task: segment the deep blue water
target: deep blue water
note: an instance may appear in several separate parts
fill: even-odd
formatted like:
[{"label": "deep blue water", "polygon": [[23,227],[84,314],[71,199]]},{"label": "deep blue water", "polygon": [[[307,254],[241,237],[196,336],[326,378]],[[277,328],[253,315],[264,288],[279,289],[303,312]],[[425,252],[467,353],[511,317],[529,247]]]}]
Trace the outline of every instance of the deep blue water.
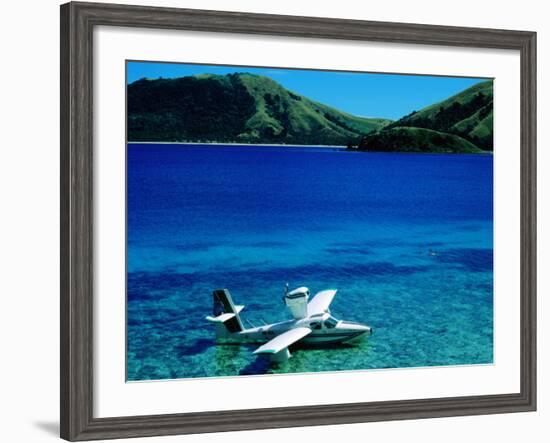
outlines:
[{"label": "deep blue water", "polygon": [[[128,380],[135,380],[277,373],[493,363],[493,157],[486,155],[355,153],[323,148],[229,146],[128,145],[127,175],[128,209],[127,344]],[[330,311],[338,318],[368,323],[375,333],[359,346],[328,349],[296,349],[288,363],[271,367],[251,354],[255,346],[215,345],[213,328],[203,318],[212,312],[211,290],[228,287],[237,303],[247,305],[242,315],[256,325],[290,318],[280,299],[287,281],[291,287],[308,286],[313,293],[326,288],[339,289]]]}]

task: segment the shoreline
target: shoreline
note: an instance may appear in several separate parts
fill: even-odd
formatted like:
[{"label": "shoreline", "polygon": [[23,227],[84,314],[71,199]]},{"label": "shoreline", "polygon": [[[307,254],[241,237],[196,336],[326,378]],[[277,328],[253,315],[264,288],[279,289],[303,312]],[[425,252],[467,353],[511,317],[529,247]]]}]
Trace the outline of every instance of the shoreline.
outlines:
[{"label": "shoreline", "polygon": [[279,147],[302,148],[317,148],[340,149],[347,149],[347,146],[341,145],[308,145],[286,144],[245,143],[225,142],[218,143],[216,142],[168,142],[146,141],[127,141],[126,144],[154,144],[177,145],[207,146],[244,146],[242,147],[251,146]]},{"label": "shoreline", "polygon": [[360,150],[355,148],[349,149],[345,146],[339,145],[304,145],[282,144],[265,144],[235,143],[231,142],[223,143],[209,143],[187,142],[166,142],[144,141],[127,141],[126,144],[147,145],[153,144],[156,145],[172,145],[195,146],[203,146],[207,147],[214,146],[230,146],[253,147],[257,146],[270,147],[299,148],[317,148],[324,149],[343,150],[351,152],[374,153],[414,154],[426,154],[469,155],[493,155],[493,151],[467,152],[448,152],[428,151],[424,152],[418,151],[380,151]]}]

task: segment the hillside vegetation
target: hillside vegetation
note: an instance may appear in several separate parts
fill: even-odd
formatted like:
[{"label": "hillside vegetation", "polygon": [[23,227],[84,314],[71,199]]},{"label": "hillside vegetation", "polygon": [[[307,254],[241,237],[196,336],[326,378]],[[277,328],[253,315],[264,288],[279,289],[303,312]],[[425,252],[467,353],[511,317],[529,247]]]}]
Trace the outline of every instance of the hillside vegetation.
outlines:
[{"label": "hillside vegetation", "polygon": [[356,117],[288,90],[270,78],[246,73],[235,73],[224,75],[205,74],[171,79],[142,79],[129,84],[127,92],[128,141],[142,141],[264,144],[339,145],[355,146],[362,151],[436,152],[485,152],[493,150],[493,81],[483,81],[447,99],[411,113],[393,122],[388,119]]},{"label": "hillside vegetation", "polygon": [[367,137],[368,142],[368,150],[374,151],[391,152],[426,152],[449,153],[479,153],[484,152],[472,143],[456,135],[423,128],[405,127],[394,127],[390,129],[381,131],[371,137]]},{"label": "hillside vegetation", "polygon": [[[433,152],[466,152],[493,151],[493,81],[483,81],[443,101],[414,112],[398,120],[387,125],[377,132],[366,135],[361,141],[358,148],[362,150],[424,151],[429,150]],[[418,128],[430,131],[417,131]]]},{"label": "hillside vegetation", "polygon": [[219,142],[301,144],[322,145],[340,145],[355,144],[365,135],[380,129],[390,122],[384,119],[357,117],[316,102],[286,89],[276,82],[266,77],[245,73],[222,75],[206,74],[173,79],[139,80],[128,85],[127,103],[128,117],[128,141]]}]

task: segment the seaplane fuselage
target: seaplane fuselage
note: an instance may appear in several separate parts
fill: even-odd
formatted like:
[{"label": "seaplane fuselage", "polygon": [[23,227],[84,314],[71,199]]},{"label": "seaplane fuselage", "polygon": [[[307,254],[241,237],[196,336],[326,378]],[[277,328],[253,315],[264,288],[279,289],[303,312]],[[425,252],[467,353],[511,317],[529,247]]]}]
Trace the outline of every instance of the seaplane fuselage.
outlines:
[{"label": "seaplane fuselage", "polygon": [[225,334],[223,337],[219,337],[221,341],[236,342],[259,343],[266,342],[285,332],[295,328],[305,327],[310,328],[312,332],[300,340],[300,344],[309,345],[316,345],[346,343],[354,343],[365,337],[371,333],[371,328],[360,323],[338,320],[326,312],[325,314],[318,314],[309,318],[294,320],[288,320],[276,323],[245,329],[238,332]]}]

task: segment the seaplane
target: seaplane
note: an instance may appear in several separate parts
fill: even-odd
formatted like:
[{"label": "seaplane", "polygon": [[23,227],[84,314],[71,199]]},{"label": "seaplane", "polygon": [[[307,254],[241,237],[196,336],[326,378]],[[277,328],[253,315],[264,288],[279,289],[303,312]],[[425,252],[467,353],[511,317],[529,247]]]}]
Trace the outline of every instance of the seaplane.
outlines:
[{"label": "seaplane", "polygon": [[297,344],[308,346],[312,345],[355,344],[372,333],[372,328],[364,324],[336,319],[330,312],[329,307],[336,294],[337,290],[331,289],[320,291],[310,300],[310,290],[306,287],[302,287],[289,291],[287,283],[283,298],[284,303],[292,315],[292,319],[275,323],[245,328],[240,315],[245,306],[235,304],[228,289],[218,289],[213,291],[213,315],[206,316],[206,320],[215,324],[216,337],[219,342],[248,343],[265,343],[254,351],[254,354],[268,356],[272,363],[281,363],[286,361],[291,357],[289,346]]}]

